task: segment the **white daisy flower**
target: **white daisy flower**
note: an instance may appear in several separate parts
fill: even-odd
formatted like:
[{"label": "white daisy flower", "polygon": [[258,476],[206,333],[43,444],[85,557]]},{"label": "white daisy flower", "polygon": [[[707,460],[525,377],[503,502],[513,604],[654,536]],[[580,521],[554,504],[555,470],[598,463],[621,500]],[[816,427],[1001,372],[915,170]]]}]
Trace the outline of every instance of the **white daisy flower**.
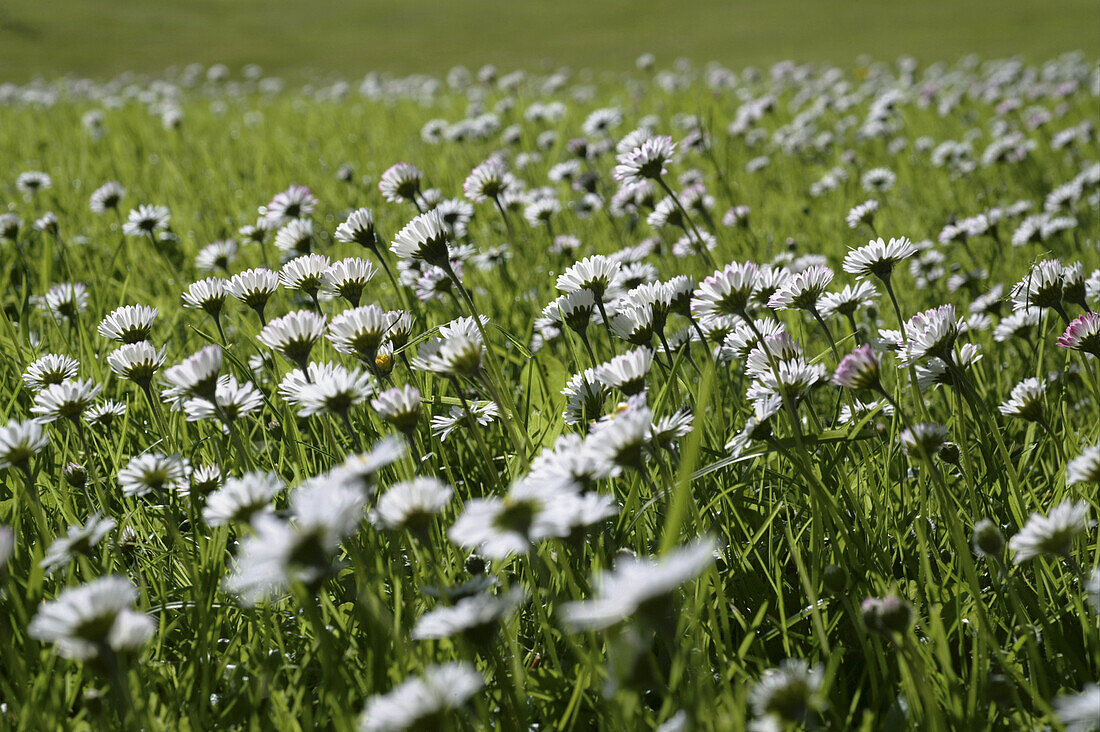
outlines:
[{"label": "white daisy flower", "polygon": [[376,732],[413,729],[437,729],[448,713],[460,708],[485,686],[483,678],[472,664],[461,662],[453,662],[448,664],[428,666],[420,677],[408,679],[386,694],[372,696],[367,701],[359,721],[359,729],[363,732]]},{"label": "white daisy flower", "polygon": [[1088,519],[1089,505],[1083,501],[1065,501],[1050,510],[1046,516],[1033,512],[1024,527],[1009,540],[1009,548],[1014,552],[1014,563],[1019,564],[1035,557],[1046,554],[1068,557],[1073,547],[1074,540],[1089,529],[1095,523]]},{"label": "white daisy flower", "polygon": [[595,579],[596,595],[590,600],[566,603],[561,608],[565,623],[572,630],[598,630],[627,619],[639,613],[645,613],[655,600],[669,595],[681,585],[697,577],[715,562],[715,542],[708,538],[653,558],[625,558],[620,560],[613,570],[601,572]]},{"label": "white daisy flower", "polygon": [[150,617],[132,610],[139,594],[129,580],[113,575],[107,575],[73,588],[66,589],[54,600],[43,605],[29,625],[28,633],[37,640],[54,644],[63,657],[81,660],[89,660],[99,657],[106,648],[118,652],[130,652],[138,650],[154,633],[156,624]]}]

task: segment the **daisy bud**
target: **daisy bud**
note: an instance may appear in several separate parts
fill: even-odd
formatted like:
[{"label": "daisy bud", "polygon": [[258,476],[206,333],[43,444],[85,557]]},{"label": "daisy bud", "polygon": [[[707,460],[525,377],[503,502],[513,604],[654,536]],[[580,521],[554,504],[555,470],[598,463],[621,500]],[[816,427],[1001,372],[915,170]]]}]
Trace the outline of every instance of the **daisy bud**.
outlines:
[{"label": "daisy bud", "polygon": [[387,376],[392,372],[394,364],[394,360],[392,352],[385,343],[377,353],[375,357],[375,367],[376,373],[383,377]]},{"label": "daisy bud", "polygon": [[867,390],[879,388],[879,357],[869,344],[856,349],[841,360],[832,378],[832,382],[837,386],[857,390]]},{"label": "daisy bud", "polygon": [[76,488],[81,488],[87,483],[87,472],[84,466],[74,462],[68,462],[63,469],[63,474],[65,482],[70,486]]},{"label": "daisy bud", "polygon": [[955,442],[945,442],[940,448],[938,454],[941,460],[945,463],[958,466],[960,458],[960,448]]},{"label": "daisy bud", "polygon": [[991,519],[983,519],[975,525],[972,538],[972,542],[975,552],[980,556],[1000,557],[1004,553],[1005,543],[1005,538],[999,527]]},{"label": "daisy bud", "polygon": [[830,564],[825,567],[823,573],[823,583],[825,588],[831,593],[836,596],[842,595],[847,589],[849,582],[849,573],[845,568],[834,564]]},{"label": "daisy bud", "polygon": [[887,635],[895,633],[903,633],[907,631],[913,622],[913,612],[910,604],[904,599],[892,595],[882,598],[867,598],[861,605],[861,613],[863,621],[869,630]]}]

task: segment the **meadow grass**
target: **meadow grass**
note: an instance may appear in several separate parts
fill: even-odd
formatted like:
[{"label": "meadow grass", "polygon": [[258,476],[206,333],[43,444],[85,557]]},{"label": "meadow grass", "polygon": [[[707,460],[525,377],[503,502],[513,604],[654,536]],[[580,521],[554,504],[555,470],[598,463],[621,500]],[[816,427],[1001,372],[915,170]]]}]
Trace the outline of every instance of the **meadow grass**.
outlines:
[{"label": "meadow grass", "polygon": [[622,71],[642,52],[654,52],[664,64],[682,56],[700,63],[711,60],[735,67],[790,59],[853,66],[861,53],[880,60],[908,52],[924,61],[952,61],[968,53],[996,56],[1020,55],[1038,62],[1070,48],[1100,54],[1100,8],[1088,0],[992,0],[903,2],[899,0],[806,2],[799,0],[692,0],[675,4],[658,0],[527,0],[464,0],[457,2],[358,0],[280,0],[277,4],[260,0],[113,0],[106,2],[9,0],[0,11],[0,81],[21,81],[70,73],[99,78],[130,71],[156,74],[191,63],[260,64],[270,73],[299,78],[306,74],[361,74],[370,70],[442,74],[455,63],[476,67],[492,61],[504,68],[544,69],[561,65],[603,71]]},{"label": "meadow grass", "polygon": [[[262,91],[261,80],[186,78],[30,87],[9,94],[0,110],[0,196],[22,223],[4,243],[0,378],[4,421],[43,416],[50,444],[21,462],[4,439],[0,525],[10,526],[15,549],[0,553],[0,698],[4,725],[20,729],[355,729],[365,703],[442,662],[465,662],[485,685],[455,711],[438,688],[388,701],[400,713],[424,712],[420,728],[665,729],[1026,729],[1072,722],[1061,701],[1100,679],[1096,462],[1077,458],[1097,444],[1098,360],[1056,344],[1071,319],[1085,327],[1099,287],[1097,157],[1097,65],[1072,55],[1039,67],[868,65],[858,79],[825,67],[781,66],[760,76],[679,69],[598,82],[567,75],[432,84],[420,78],[367,88],[340,83]],[[399,265],[388,245],[434,196],[386,202],[377,185],[391,164],[405,160],[422,170],[421,190],[461,199],[467,175],[494,154],[528,190],[503,212],[484,201],[449,236],[455,280],[419,261],[420,282],[397,287],[378,270],[360,303],[413,313],[410,344],[360,362],[321,337],[308,359],[359,368],[375,393],[412,385],[423,399],[413,427],[402,434],[367,402],[302,418],[293,398],[327,382],[279,391],[293,364],[260,343],[261,319],[230,296],[218,321],[179,302],[193,281],[284,264],[272,232],[250,244],[239,233],[277,193],[299,183],[314,195],[312,250],[333,260],[376,255],[333,234],[355,208],[371,208],[387,267]],[[630,288],[687,274],[700,283],[730,262],[769,264],[789,278],[825,265],[836,273],[828,292],[865,280],[878,288],[851,316],[754,303],[752,316],[789,334],[748,358],[723,337],[731,329],[755,344],[735,310],[675,310],[665,331],[626,341],[591,313],[586,338],[545,320],[562,274],[587,255],[608,255],[625,268],[608,298],[610,311],[652,320],[655,305]],[[211,488],[146,479],[147,495],[127,495],[120,473],[141,454],[177,455],[233,478],[271,470],[259,518],[212,525],[202,514]],[[133,606],[153,624],[119,641],[110,620],[70,625],[67,637],[92,643],[83,660],[31,624],[62,592],[106,575],[122,575],[138,590]],[[902,318],[949,303],[968,326],[900,368],[898,318],[881,279],[844,272],[846,254],[880,235],[918,242],[890,279]],[[707,192],[680,228],[646,220],[664,193],[616,200],[614,143],[641,124],[679,143],[662,181],[685,202]],[[231,423],[223,406],[192,422],[158,395],[169,366],[223,339],[221,373],[257,387],[255,410]],[[65,354],[126,413],[108,424],[53,418],[40,389],[24,382],[27,368],[46,353]],[[103,317],[129,303],[158,308],[149,339],[167,354],[148,398],[106,360],[120,345],[96,332]],[[603,398],[581,420],[565,419],[569,377],[642,347],[653,357],[639,398],[588,377]],[[407,531],[379,526],[379,496],[419,477],[453,486],[454,497]],[[599,628],[570,627],[571,604],[599,595],[599,572],[652,556],[670,564],[638,569]],[[466,598],[501,601],[499,613],[428,640],[415,630],[424,615]],[[865,343],[881,366],[882,393],[860,393],[828,383],[842,357]],[[118,523],[99,542],[76,543],[49,574],[40,565],[51,542],[98,511]],[[317,310],[330,322],[350,304],[280,287],[264,311],[268,323],[292,311]],[[431,337],[479,352],[481,365],[452,377],[421,367]],[[513,542],[506,552],[458,527],[481,503],[508,494],[503,513],[481,528]],[[1039,380],[1041,418],[1020,419],[997,409],[1027,377]],[[169,230],[128,236],[122,226],[140,203],[169,207]],[[371,472],[353,459],[388,437],[411,449]],[[93,214],[88,196],[108,180],[126,186],[119,208]],[[1055,304],[1009,296],[1055,270]],[[87,301],[70,313],[51,288],[70,281],[87,285]],[[524,209],[551,198],[563,205],[546,226],[525,220]],[[1051,529],[1034,520],[1071,500],[1080,514]],[[492,401],[499,416],[473,427],[460,408]],[[24,171],[45,171],[53,185],[32,193],[16,184]],[[438,327],[479,312],[489,319],[483,332],[467,320],[460,338]],[[1003,339],[994,332],[1020,309],[1038,316]],[[872,220],[849,225],[848,211],[871,198],[880,205]],[[241,243],[200,268],[206,245],[228,238]],[[810,381],[767,388],[778,372],[798,366]],[[980,520],[992,519],[988,551],[971,548]],[[609,108],[619,120],[604,134],[586,122]],[[943,425],[946,436],[914,441],[918,423]],[[460,411],[446,440],[428,420]],[[714,235],[713,249],[685,246],[696,228]],[[267,592],[255,599],[226,577],[252,579]],[[984,213],[968,237],[944,229]],[[555,235],[577,236],[579,248],[556,253]],[[584,171],[600,197],[581,206]],[[685,429],[656,435],[661,418],[676,418]],[[446,120],[440,140],[421,131],[431,119]],[[1037,235],[1015,247],[1013,234],[1034,223]],[[580,526],[601,505],[616,515]],[[562,519],[580,494],[594,503]],[[917,368],[941,372],[917,389]],[[588,139],[583,160],[569,140]],[[1041,556],[1024,562],[1028,538]]]}]

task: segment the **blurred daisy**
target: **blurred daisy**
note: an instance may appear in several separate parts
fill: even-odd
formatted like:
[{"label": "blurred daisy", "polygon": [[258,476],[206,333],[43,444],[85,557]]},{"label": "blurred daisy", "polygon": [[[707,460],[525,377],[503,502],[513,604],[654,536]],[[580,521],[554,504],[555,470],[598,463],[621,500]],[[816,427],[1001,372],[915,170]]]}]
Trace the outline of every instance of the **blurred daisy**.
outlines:
[{"label": "blurred daisy", "polygon": [[715,562],[715,542],[710,539],[703,539],[694,544],[679,548],[655,558],[622,558],[611,571],[602,571],[594,580],[595,597],[586,601],[564,603],[561,609],[565,624],[574,631],[602,629],[638,614],[645,615],[658,607],[657,601],[668,597],[681,585],[695,578]]},{"label": "blurred daisy", "polygon": [[1069,461],[1066,467],[1066,483],[1070,485],[1080,483],[1100,483],[1100,443],[1083,448],[1081,454]]},{"label": "blurred daisy", "polygon": [[404,481],[394,484],[381,495],[371,516],[372,523],[382,528],[393,530],[407,530],[413,533],[422,534],[435,516],[439,514],[451,502],[453,495],[453,489],[436,478],[430,477],[418,477],[408,481]]},{"label": "blurred daisy", "polygon": [[49,546],[39,566],[43,568],[47,575],[70,564],[79,555],[90,555],[92,549],[117,526],[115,519],[102,517],[100,513],[95,513],[82,525],[69,526],[65,536],[55,539]]},{"label": "blurred daisy", "polygon": [[24,421],[10,420],[7,424],[0,428],[0,469],[15,468],[26,471],[29,462],[32,457],[42,451],[49,443],[49,439],[41,423],[35,420]]},{"label": "blurred daisy", "polygon": [[170,213],[168,207],[143,204],[129,212],[127,221],[123,226],[124,234],[135,237],[146,237],[152,240],[156,238],[156,234],[167,230],[170,217]]},{"label": "blurred daisy", "polygon": [[28,632],[31,637],[46,643],[53,643],[63,657],[80,660],[92,660],[109,651],[120,652],[136,652],[154,633],[156,624],[150,617],[132,610],[139,594],[129,580],[113,575],[107,575],[73,588],[66,589],[54,600],[43,605],[29,625]]},{"label": "blurred daisy", "polygon": [[416,729],[442,729],[449,725],[449,715],[467,703],[484,685],[483,678],[472,664],[461,662],[453,662],[445,664],[428,666],[420,677],[408,679],[386,694],[372,696],[367,701],[359,721],[359,729],[365,732]]},{"label": "blurred daisy", "polygon": [[243,475],[239,478],[230,477],[219,489],[207,496],[202,515],[208,525],[217,526],[235,523],[248,523],[257,513],[274,511],[272,503],[275,496],[286,487],[280,476],[270,472],[251,472]]},{"label": "blurred daisy", "polygon": [[1069,557],[1073,547],[1074,540],[1088,530],[1094,523],[1088,519],[1089,505],[1083,501],[1066,501],[1051,509],[1046,516],[1033,512],[1024,527],[1009,540],[1009,548],[1014,552],[1014,563],[1020,564],[1035,557],[1045,554]]}]

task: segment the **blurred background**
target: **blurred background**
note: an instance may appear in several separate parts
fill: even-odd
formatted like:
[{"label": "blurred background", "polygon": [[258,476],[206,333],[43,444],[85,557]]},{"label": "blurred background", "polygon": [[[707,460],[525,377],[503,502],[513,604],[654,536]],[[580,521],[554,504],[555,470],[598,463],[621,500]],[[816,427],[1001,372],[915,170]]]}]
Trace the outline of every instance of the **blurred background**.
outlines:
[{"label": "blurred background", "polygon": [[972,51],[985,56],[1019,55],[1027,59],[1044,59],[1068,50],[1082,50],[1092,59],[1100,52],[1100,1],[1090,0],[401,0],[5,0],[0,5],[0,81],[18,81],[69,74],[104,78],[126,69],[154,73],[190,62],[261,65],[266,72],[288,76],[344,74],[354,76],[370,71],[439,73],[456,64],[533,69],[563,65],[604,70],[626,69],[641,52],[653,52],[663,64],[682,56],[699,63],[715,60],[734,67],[788,59],[853,66],[862,53],[883,61],[908,53],[922,60],[953,60]]}]

